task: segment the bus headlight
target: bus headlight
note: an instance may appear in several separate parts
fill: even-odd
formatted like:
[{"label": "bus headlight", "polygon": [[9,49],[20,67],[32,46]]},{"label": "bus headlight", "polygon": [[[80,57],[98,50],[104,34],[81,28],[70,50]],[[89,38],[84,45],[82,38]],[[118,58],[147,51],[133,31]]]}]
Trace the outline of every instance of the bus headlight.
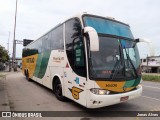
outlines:
[{"label": "bus headlight", "polygon": [[96,88],[93,88],[89,90],[94,94],[101,95],[107,95],[111,92],[110,91]]}]

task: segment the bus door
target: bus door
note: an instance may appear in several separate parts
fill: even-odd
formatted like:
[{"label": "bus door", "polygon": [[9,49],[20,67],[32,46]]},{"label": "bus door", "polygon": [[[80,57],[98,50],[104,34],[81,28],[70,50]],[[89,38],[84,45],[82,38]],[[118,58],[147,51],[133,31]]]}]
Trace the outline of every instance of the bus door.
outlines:
[{"label": "bus door", "polygon": [[[67,54],[68,59],[66,65],[65,70],[64,68],[64,72],[65,90],[65,95],[66,95],[73,100],[85,106],[86,106],[86,67],[84,53],[84,48],[82,44],[82,41],[78,39],[75,39],[73,43],[73,47],[72,51],[68,52],[68,51],[66,52]],[[71,57],[68,57],[69,56]]]}]

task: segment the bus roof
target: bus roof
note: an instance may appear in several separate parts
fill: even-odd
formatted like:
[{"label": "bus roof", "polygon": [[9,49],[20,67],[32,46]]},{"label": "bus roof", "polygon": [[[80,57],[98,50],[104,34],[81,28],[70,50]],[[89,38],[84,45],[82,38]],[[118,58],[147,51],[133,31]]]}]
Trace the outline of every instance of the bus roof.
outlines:
[{"label": "bus roof", "polygon": [[43,37],[52,30],[56,28],[67,21],[73,18],[77,18],[75,17],[79,18],[80,18],[80,19],[82,23],[82,19],[81,18],[84,16],[88,16],[86,15],[91,16],[98,17],[106,19],[120,23],[126,25],[130,27],[129,25],[123,22],[119,21],[112,17],[106,16],[106,17],[92,14],[88,14],[89,13],[85,12],[76,14],[75,15],[70,17],[63,22],[58,24],[47,32],[37,39],[32,42],[23,48],[26,48],[33,43],[42,37]]}]

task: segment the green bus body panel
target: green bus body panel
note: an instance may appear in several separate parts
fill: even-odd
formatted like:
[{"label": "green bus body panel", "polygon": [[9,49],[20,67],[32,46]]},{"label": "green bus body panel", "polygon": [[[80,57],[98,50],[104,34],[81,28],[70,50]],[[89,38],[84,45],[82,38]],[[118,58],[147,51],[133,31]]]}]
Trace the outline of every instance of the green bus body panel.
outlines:
[{"label": "green bus body panel", "polygon": [[123,85],[128,88],[133,86],[135,82],[135,80],[129,80],[131,81],[125,81],[127,82]]},{"label": "green bus body panel", "polygon": [[138,78],[134,80],[126,81],[125,85],[124,86],[124,87],[128,87],[127,88],[136,86],[140,83],[141,77]]},{"label": "green bus body panel", "polygon": [[38,57],[36,62],[36,66],[34,74],[35,77],[39,77],[38,76],[40,69],[42,58],[42,54],[38,54]]},{"label": "green bus body panel", "polygon": [[41,80],[44,76],[45,75],[48,64],[49,59],[50,57],[51,51],[47,51],[45,52],[44,52],[40,54],[38,54],[38,58],[36,62],[36,68],[34,74],[34,76],[40,78]]},{"label": "green bus body panel", "polygon": [[140,77],[136,79],[133,85],[133,86],[137,86],[140,82],[141,81],[141,77]]}]

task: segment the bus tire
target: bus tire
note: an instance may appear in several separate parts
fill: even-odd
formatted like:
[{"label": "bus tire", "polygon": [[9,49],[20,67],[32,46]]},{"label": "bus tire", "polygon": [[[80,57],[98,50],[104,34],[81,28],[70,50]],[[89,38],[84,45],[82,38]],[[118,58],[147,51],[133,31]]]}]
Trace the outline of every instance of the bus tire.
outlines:
[{"label": "bus tire", "polygon": [[26,75],[26,79],[29,81],[31,81],[30,77],[29,79],[29,74],[27,70]]},{"label": "bus tire", "polygon": [[57,99],[61,101],[65,101],[66,99],[62,94],[62,86],[59,79],[56,79],[54,87],[54,92]]}]

